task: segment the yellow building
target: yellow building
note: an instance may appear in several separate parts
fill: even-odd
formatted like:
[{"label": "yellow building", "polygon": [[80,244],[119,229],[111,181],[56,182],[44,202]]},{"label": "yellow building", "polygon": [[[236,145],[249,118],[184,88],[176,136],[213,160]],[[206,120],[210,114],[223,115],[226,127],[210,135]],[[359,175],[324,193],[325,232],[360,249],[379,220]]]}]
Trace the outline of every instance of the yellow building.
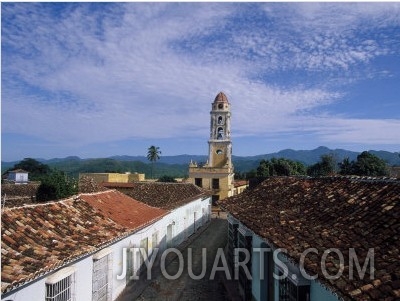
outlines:
[{"label": "yellow building", "polygon": [[190,162],[189,167],[189,182],[212,192],[212,197],[213,203],[218,200],[234,195],[234,170],[231,158],[232,156],[231,129],[231,119],[230,104],[225,94],[221,91],[212,103],[210,132],[208,161],[204,165],[200,166],[195,162]]},{"label": "yellow building", "polygon": [[144,181],[145,179],[145,175],[143,174],[136,173],[132,173],[126,172],[128,173],[81,173],[79,174],[79,178],[83,177],[84,176],[88,177],[93,178],[95,182],[100,183],[108,182],[115,183],[127,183],[139,181]]}]

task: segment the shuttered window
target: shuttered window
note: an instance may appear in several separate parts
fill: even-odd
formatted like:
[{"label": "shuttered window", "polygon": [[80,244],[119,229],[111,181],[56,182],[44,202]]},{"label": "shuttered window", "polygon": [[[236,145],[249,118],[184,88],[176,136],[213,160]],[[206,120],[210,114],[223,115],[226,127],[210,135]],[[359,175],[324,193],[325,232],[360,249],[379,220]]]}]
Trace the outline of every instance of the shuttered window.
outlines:
[{"label": "shuttered window", "polygon": [[46,281],[46,286],[45,301],[75,301],[74,295],[75,275],[75,269],[72,267],[68,267],[63,269],[62,269],[50,276]]},{"label": "shuttered window", "polygon": [[112,293],[112,287],[111,285],[112,281],[111,276],[112,278],[112,263],[111,250],[106,249],[96,254],[93,258],[93,273],[92,296],[92,301],[111,301]]}]

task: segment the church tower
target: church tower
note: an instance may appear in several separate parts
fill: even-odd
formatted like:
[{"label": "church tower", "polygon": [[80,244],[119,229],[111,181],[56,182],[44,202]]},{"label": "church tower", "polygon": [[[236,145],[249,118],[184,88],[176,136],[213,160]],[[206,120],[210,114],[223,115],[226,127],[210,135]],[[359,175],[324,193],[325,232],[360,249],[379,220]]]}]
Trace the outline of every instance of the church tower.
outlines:
[{"label": "church tower", "polygon": [[208,141],[209,147],[208,161],[203,166],[198,166],[196,162],[190,162],[189,169],[189,181],[199,186],[212,192],[213,203],[216,201],[233,195],[234,187],[233,183],[234,175],[234,171],[232,163],[231,121],[230,104],[225,94],[221,91],[216,97],[212,104],[212,108],[210,114],[211,119],[210,126],[210,136]]}]

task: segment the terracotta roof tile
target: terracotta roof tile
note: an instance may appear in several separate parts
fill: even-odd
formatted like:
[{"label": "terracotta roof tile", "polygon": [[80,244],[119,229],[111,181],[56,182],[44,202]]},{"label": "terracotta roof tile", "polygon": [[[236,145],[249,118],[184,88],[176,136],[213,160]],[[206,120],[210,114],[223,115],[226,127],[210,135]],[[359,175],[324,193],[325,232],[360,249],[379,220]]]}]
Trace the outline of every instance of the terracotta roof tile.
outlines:
[{"label": "terracotta roof tile", "polygon": [[154,208],[136,201],[117,191],[108,191],[92,194],[83,194],[77,197],[56,202],[3,209],[1,220],[2,235],[1,244],[1,265],[2,293],[9,291],[55,269],[60,267],[87,254],[93,253],[114,241],[125,236],[163,216],[167,211],[158,208]]},{"label": "terracotta roof tile", "polygon": [[151,223],[156,220],[167,214],[168,212],[160,208],[156,208],[135,200],[128,196],[118,191],[110,191],[105,193],[83,194],[80,197],[103,214],[119,224],[132,229]]},{"label": "terracotta roof tile", "polygon": [[248,181],[246,180],[235,180],[234,183],[234,187],[238,187],[248,185]]},{"label": "terracotta roof tile", "polygon": [[215,96],[214,102],[224,102],[229,103],[227,96],[222,92],[219,92],[216,97]]},{"label": "terracotta roof tile", "polygon": [[172,183],[150,182],[136,182],[134,183],[101,183],[108,188],[115,188],[125,194],[141,202],[143,202],[151,206],[161,208],[167,210],[171,210],[183,205],[198,198],[207,196],[206,192],[194,184],[186,183]]},{"label": "terracotta roof tile", "polygon": [[10,172],[13,173],[29,173],[29,172],[22,169],[17,169],[9,171],[10,174]]},{"label": "terracotta roof tile", "polygon": [[[228,198],[219,202],[221,206],[257,234],[276,247],[286,248],[291,259],[298,263],[301,252],[310,247],[318,250],[319,256],[310,253],[305,263],[306,270],[311,274],[318,273],[321,282],[346,300],[395,300],[399,291],[400,267],[400,181],[389,179],[369,179],[338,177],[316,178],[274,177],[268,179],[252,190],[247,190],[242,194]],[[320,259],[324,251],[330,248],[338,248],[344,256],[345,260],[344,272],[340,279],[333,281],[326,281],[321,270]],[[368,275],[358,280],[358,272],[354,271],[355,280],[349,280],[349,248],[354,248],[362,266],[370,248],[374,249],[375,280],[371,280]],[[327,265],[334,275],[339,269],[338,260],[328,256]]]}]

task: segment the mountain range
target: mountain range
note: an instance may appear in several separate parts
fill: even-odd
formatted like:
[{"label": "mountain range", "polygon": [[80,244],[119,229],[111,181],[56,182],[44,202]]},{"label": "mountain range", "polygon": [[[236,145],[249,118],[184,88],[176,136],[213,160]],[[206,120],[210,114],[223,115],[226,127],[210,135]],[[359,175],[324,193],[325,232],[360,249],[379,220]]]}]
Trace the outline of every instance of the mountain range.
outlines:
[{"label": "mountain range", "polygon": [[[36,160],[65,172],[76,177],[79,173],[86,172],[136,172],[150,174],[151,165],[146,156],[126,156],[114,156],[106,158],[100,158],[84,159],[74,156],[64,158],[42,159],[36,159]],[[322,155],[329,154],[333,154],[337,162],[340,162],[347,157],[351,160],[355,160],[360,153],[342,149],[331,149],[322,146],[312,150],[300,150],[286,149],[274,153],[252,156],[232,156],[232,160],[236,171],[241,172],[246,172],[256,168],[261,160],[275,158],[284,158],[300,162],[306,165],[312,165],[319,161]],[[155,163],[155,176],[168,175],[178,177],[184,177],[187,173],[188,165],[190,161],[194,161],[198,163],[206,162],[208,156],[202,155],[185,155],[167,156],[163,156]],[[369,152],[384,160],[388,165],[395,166],[400,166],[400,152],[377,151],[371,150]],[[20,161],[10,162],[5,162],[1,161],[2,173]]]}]

